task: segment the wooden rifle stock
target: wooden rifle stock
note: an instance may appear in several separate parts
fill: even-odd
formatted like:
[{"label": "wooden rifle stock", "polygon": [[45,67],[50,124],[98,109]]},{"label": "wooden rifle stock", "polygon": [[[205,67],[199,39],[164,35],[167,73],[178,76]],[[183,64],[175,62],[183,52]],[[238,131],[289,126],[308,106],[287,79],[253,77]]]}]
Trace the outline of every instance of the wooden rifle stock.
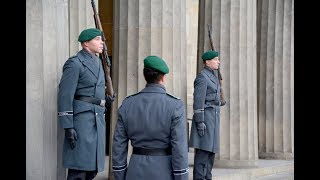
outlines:
[{"label": "wooden rifle stock", "polygon": [[94,20],[96,28],[99,29],[102,33],[103,46],[103,50],[102,53],[99,54],[99,56],[102,62],[104,71],[106,84],[107,88],[106,90],[106,94],[110,96],[114,96],[114,92],[113,88],[112,81],[110,74],[110,70],[111,64],[110,60],[108,56],[106,43],[105,43],[106,41],[100,19],[97,11],[96,8],[94,0],[91,0],[91,2],[94,14]]},{"label": "wooden rifle stock", "polygon": [[[217,68],[218,77],[220,85],[220,97],[221,103],[223,106],[226,102],[224,96],[224,95],[222,87],[222,76],[220,70],[220,65],[218,69]],[[210,28],[209,24],[207,24],[208,28],[208,32],[211,48],[211,50],[216,51],[212,41]]]}]

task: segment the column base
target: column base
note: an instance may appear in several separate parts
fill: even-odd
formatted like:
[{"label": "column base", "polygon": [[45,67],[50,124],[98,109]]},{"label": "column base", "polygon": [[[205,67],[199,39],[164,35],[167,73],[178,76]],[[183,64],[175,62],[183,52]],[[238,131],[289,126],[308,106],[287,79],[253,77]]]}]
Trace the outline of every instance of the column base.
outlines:
[{"label": "column base", "polygon": [[259,152],[259,158],[262,159],[280,159],[287,160],[294,159],[294,154],[292,153],[288,153],[272,152],[273,153],[267,152]]},{"label": "column base", "polygon": [[214,165],[214,167],[219,168],[254,168],[258,166],[258,161],[256,160],[217,160],[216,158]]}]

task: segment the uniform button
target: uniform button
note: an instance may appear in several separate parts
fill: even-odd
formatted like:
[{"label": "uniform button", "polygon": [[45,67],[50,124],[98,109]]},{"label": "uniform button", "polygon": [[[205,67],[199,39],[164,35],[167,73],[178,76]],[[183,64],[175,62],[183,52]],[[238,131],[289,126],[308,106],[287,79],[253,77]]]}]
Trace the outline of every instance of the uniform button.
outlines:
[{"label": "uniform button", "polygon": [[95,114],[98,115],[98,113]]}]

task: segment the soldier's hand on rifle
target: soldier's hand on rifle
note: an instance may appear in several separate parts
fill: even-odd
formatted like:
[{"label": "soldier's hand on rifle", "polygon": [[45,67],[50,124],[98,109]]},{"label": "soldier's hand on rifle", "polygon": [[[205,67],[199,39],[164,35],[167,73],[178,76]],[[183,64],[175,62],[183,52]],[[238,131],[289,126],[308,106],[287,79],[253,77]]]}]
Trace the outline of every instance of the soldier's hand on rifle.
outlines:
[{"label": "soldier's hand on rifle", "polygon": [[76,145],[77,138],[77,134],[75,130],[76,129],[70,128],[66,128],[65,131],[65,136],[69,143],[71,147],[71,149],[74,149]]},{"label": "soldier's hand on rifle", "polygon": [[197,123],[197,131],[200,137],[204,135],[206,128],[206,126],[204,122],[201,122]]},{"label": "soldier's hand on rifle", "polygon": [[224,106],[226,103],[226,101],[225,100],[221,100],[220,102],[220,106]]},{"label": "soldier's hand on rifle", "polygon": [[117,95],[115,92],[112,96],[106,95],[106,102],[105,107],[110,107],[112,103],[115,99]]}]

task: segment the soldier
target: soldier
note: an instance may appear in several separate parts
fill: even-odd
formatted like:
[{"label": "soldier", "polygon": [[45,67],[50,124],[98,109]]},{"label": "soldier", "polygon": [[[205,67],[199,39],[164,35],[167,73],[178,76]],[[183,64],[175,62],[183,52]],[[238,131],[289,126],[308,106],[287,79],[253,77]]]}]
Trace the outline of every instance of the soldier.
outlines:
[{"label": "soldier", "polygon": [[97,173],[104,170],[105,160],[105,137],[106,132],[105,125],[105,105],[110,105],[115,97],[105,96],[105,82],[104,73],[101,62],[95,53],[101,53],[103,49],[103,42],[101,38],[101,31],[94,28],[81,31],[78,40],[81,44],[82,48],[76,55],[69,58],[65,63],[63,67],[63,73],[60,81],[58,95],[58,116],[61,127],[65,129],[65,138],[63,148],[63,166],[68,169],[68,180],[78,179],[85,180],[91,180],[95,177]]},{"label": "soldier", "polygon": [[[143,73],[147,84],[143,90],[125,98],[118,110],[118,118],[113,138],[112,159],[113,166],[112,167],[115,180],[171,180],[175,179],[188,180],[188,153],[185,110],[183,102],[178,98],[167,93],[164,84],[166,79],[166,75],[169,70],[164,60],[156,56],[149,56],[144,59],[144,66]],[[133,147],[133,151],[130,160],[129,165],[127,165],[128,144],[129,139]]]},{"label": "soldier", "polygon": [[221,101],[220,100],[220,88],[219,81],[214,71],[218,69],[220,63],[218,55],[218,52],[209,50],[202,55],[202,59],[205,66],[201,72],[197,76],[194,82],[194,99],[193,108],[194,112],[191,130],[190,139],[190,147],[195,148],[194,164],[193,177],[194,180],[203,180],[212,179],[212,175],[211,171],[214,163],[215,153],[219,152],[220,112]]}]

